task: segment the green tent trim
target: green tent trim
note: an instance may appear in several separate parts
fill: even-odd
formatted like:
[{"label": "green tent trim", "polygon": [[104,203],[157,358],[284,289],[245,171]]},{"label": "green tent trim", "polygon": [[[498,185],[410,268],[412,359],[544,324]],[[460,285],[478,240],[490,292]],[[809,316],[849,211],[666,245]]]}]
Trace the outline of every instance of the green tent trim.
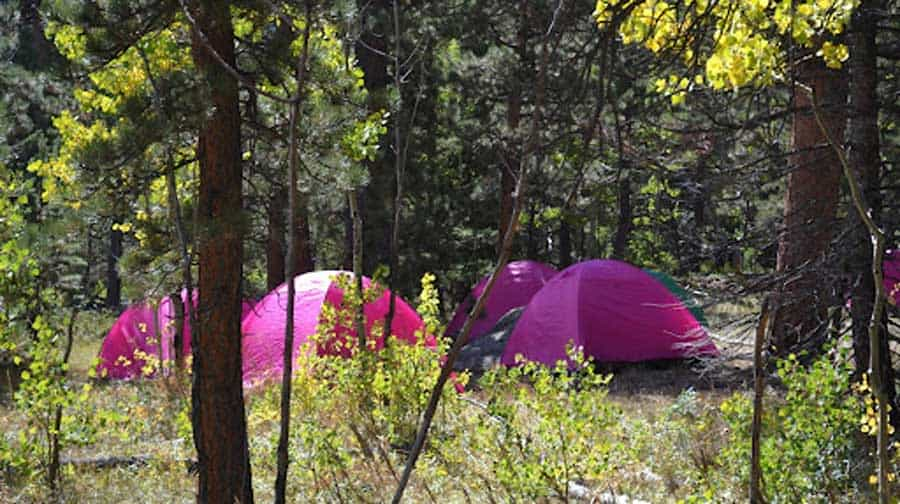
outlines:
[{"label": "green tent trim", "polygon": [[680,299],[685,306],[693,315],[702,326],[708,327],[708,323],[701,307],[697,301],[682,287],[670,276],[660,271],[645,269],[644,271],[651,275],[661,283],[673,294]]}]

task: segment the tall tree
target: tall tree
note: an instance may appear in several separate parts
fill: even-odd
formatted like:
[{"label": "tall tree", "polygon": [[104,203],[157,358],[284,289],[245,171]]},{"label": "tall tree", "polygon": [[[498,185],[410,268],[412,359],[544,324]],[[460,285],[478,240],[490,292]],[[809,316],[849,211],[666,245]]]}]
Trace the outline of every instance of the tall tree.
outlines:
[{"label": "tall tree", "polygon": [[797,350],[798,345],[808,345],[813,352],[821,345],[827,324],[827,308],[832,302],[829,283],[823,273],[826,269],[825,256],[832,238],[841,186],[841,164],[813,112],[813,96],[821,108],[821,114],[832,138],[843,138],[846,119],[847,77],[845,72],[828,68],[823,60],[806,53],[798,65],[793,92],[792,151],[784,207],[784,230],[779,240],[777,271],[785,276],[779,306],[774,317],[773,342],[776,354],[784,355]]},{"label": "tall tree", "polygon": [[195,64],[208,85],[212,111],[201,126],[197,151],[200,170],[199,221],[201,228],[199,243],[199,282],[198,329],[192,340],[193,360],[192,420],[199,465],[198,503],[251,503],[253,499],[242,382],[241,336],[240,329],[242,262],[242,177],[238,83],[225,66],[233,68],[235,63],[234,36],[229,2],[203,0],[196,4],[194,12],[195,22],[192,40],[192,54]]}]

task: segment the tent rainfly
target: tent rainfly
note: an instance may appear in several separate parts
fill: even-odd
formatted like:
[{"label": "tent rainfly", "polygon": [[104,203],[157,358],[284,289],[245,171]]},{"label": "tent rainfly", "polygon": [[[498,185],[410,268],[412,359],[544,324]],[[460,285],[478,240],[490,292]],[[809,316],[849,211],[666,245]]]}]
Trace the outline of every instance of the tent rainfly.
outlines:
[{"label": "tent rainfly", "polygon": [[[552,266],[536,261],[522,260],[508,263],[501,272],[491,291],[481,314],[474,322],[469,340],[472,341],[490,332],[502,317],[512,309],[525,306],[538,291],[558,273]],[[447,335],[455,335],[460,332],[471,308],[484,289],[489,279],[489,275],[485,275],[479,282],[457,309],[446,330]]]},{"label": "tent rainfly", "polygon": [[718,355],[718,350],[702,326],[684,303],[653,275],[632,265],[614,260],[592,260],[573,265],[556,275],[532,298],[512,332],[501,359],[503,365],[516,365],[518,354],[528,360],[554,365],[559,360],[569,361],[565,348],[569,342],[582,349],[585,355],[601,362],[631,362]]},{"label": "tent rainfly", "polygon": [[[257,303],[242,323],[243,340],[243,376],[245,384],[280,378],[283,370],[284,341],[287,307],[287,286],[286,282],[268,294]],[[337,271],[318,271],[297,276],[294,280],[295,290],[293,354],[296,359],[298,349],[314,335],[320,322],[320,315],[325,302],[337,308],[342,306],[343,292],[334,280],[337,275],[347,275],[352,277],[352,273]],[[367,336],[377,349],[383,348],[384,343],[383,328],[389,308],[390,293],[386,289],[377,299],[365,304],[364,311]],[[392,321],[392,333],[399,339],[415,343],[424,329],[424,323],[418,315],[404,300],[397,296],[394,317]],[[357,337],[351,321],[346,321],[347,328],[340,321],[331,333],[335,336],[328,341],[316,343],[316,350],[321,355],[335,355],[350,356],[351,350],[344,342]],[[373,284],[369,278],[363,277],[363,289],[367,289]],[[435,339],[429,336],[425,343],[429,346],[435,346]]]}]

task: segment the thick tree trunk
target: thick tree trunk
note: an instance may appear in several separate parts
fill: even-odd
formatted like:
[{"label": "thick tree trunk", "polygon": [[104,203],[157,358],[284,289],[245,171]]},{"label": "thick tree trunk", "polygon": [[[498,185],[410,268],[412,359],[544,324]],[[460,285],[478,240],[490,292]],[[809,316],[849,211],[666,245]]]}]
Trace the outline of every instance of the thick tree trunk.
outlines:
[{"label": "thick tree trunk", "polygon": [[821,116],[832,137],[838,139],[843,139],[846,116],[847,79],[844,73],[826,68],[822,58],[811,56],[798,65],[798,81],[793,94],[794,105],[797,109],[793,115],[791,170],[788,176],[784,210],[784,230],[779,239],[777,270],[784,278],[778,308],[775,313],[773,331],[773,352],[782,356],[797,350],[802,344],[814,352],[821,341],[827,325],[827,308],[830,297],[824,260],[832,236],[840,187],[841,173],[840,162],[819,125],[811,106],[810,89],[814,93],[821,107]]},{"label": "thick tree trunk", "polygon": [[119,274],[118,265],[119,259],[123,252],[123,235],[120,230],[111,228],[109,232],[109,244],[107,256],[106,293],[105,304],[107,308],[118,309],[121,305],[121,278]]},{"label": "thick tree trunk", "polygon": [[285,220],[287,203],[286,199],[286,189],[280,186],[275,188],[267,211],[266,279],[268,292],[273,290],[285,281],[285,268],[286,246],[285,239],[286,227]]},{"label": "thick tree trunk", "polygon": [[201,128],[198,146],[198,157],[200,168],[199,225],[199,289],[198,330],[193,341],[193,363],[192,418],[199,470],[198,503],[249,503],[253,501],[242,384],[241,339],[240,328],[242,260],[242,174],[240,144],[240,119],[237,82],[214,58],[209,50],[214,50],[228,65],[235,65],[233,33],[229,2],[200,1],[195,14],[198,33],[193,33],[192,52],[195,63],[209,85],[213,112]]},{"label": "thick tree trunk", "polygon": [[[881,207],[881,200],[879,191],[881,166],[878,122],[877,77],[876,12],[883,2],[864,0],[854,14],[849,40],[851,46],[850,73],[850,112],[848,137],[849,149],[848,158],[854,173],[860,182],[865,198],[870,206],[873,219],[878,223]],[[858,213],[851,212],[849,216],[852,250],[849,269],[853,280],[851,292],[851,313],[853,341],[857,378],[861,377],[869,366],[870,357],[869,326],[874,305],[875,288],[872,273],[872,245],[869,233]],[[891,416],[892,423],[900,429],[900,413],[896,406],[896,391],[886,324],[882,324],[882,380],[889,403],[895,405]]]}]

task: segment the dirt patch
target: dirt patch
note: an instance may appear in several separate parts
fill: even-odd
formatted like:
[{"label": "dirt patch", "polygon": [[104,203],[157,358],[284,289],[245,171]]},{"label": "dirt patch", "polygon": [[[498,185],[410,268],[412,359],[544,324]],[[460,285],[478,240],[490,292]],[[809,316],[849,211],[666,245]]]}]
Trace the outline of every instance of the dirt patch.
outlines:
[{"label": "dirt patch", "polygon": [[716,362],[667,361],[630,364],[600,365],[601,372],[614,374],[609,386],[609,394],[622,396],[651,394],[677,397],[684,389],[692,388],[699,391],[726,392],[749,389],[752,383],[752,367],[743,361],[726,363]]}]

